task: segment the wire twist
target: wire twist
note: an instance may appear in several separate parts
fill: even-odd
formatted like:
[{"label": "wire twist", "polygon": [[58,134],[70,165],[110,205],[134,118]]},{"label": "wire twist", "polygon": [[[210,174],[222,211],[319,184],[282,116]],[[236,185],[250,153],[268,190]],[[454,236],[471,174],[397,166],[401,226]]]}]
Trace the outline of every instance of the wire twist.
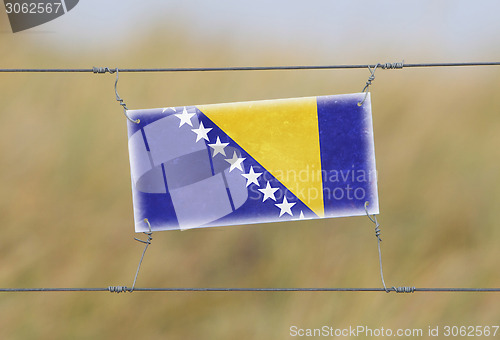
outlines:
[{"label": "wire twist", "polygon": [[103,74],[108,73],[112,74],[116,73],[116,78],[114,87],[116,99],[123,108],[125,117],[130,121],[133,123],[139,124],[140,123],[140,119],[134,120],[129,117],[127,111],[128,109],[124,101],[119,95],[117,91],[117,85],[119,78],[119,69],[117,68],[101,67],[93,67],[91,71],[95,74]]},{"label": "wire twist", "polygon": [[129,291],[129,289],[125,286],[109,286],[108,289],[109,292],[116,293],[120,293]]},{"label": "wire twist", "polygon": [[130,288],[129,292],[133,292],[135,287],[140,268],[146,252],[148,247],[151,243],[152,239],[152,232],[151,225],[148,219],[147,218],[143,220],[146,222],[148,226],[148,232],[142,232],[149,237],[147,239],[146,241],[137,238],[133,238],[137,241],[145,244],[145,248],[144,249],[139,263],[137,268],[132,287]]},{"label": "wire twist", "polygon": [[404,64],[404,60],[401,62],[389,63],[379,64],[379,68],[380,67],[383,69],[401,69],[405,66]]},{"label": "wire twist", "polygon": [[372,84],[373,80],[375,80],[375,72],[378,67],[382,68],[383,69],[402,69],[404,66],[404,59],[402,62],[388,63],[377,63],[372,69],[370,65],[367,65],[368,68],[370,72],[370,75],[363,88],[362,93],[366,93],[362,101],[358,102],[358,106],[362,106],[368,96],[369,88]]},{"label": "wire twist", "polygon": [[94,74],[98,74],[97,73],[101,74],[108,73],[112,74],[118,71],[118,69],[117,68],[113,69],[111,69],[107,67],[93,67],[92,70]]},{"label": "wire twist", "polygon": [[414,287],[395,287],[387,288],[384,279],[382,261],[381,248],[380,244],[382,240],[380,236],[381,232],[380,226],[375,215],[370,216],[368,209],[369,201],[365,201],[364,207],[366,214],[372,223],[373,222],[375,225],[375,235],[377,239],[379,262],[381,280],[383,285],[384,290],[388,293],[392,291],[399,293],[413,293],[416,288]]},{"label": "wire twist", "polygon": [[360,102],[358,102],[358,106],[362,106],[365,101],[367,97],[369,92],[368,90],[372,83],[372,82],[375,78],[375,72],[377,68],[380,64],[376,64],[373,69],[369,66],[368,67],[369,70],[371,74],[370,75],[362,91],[362,93],[365,93],[365,95],[362,101]]},{"label": "wire twist", "polygon": [[119,95],[117,91],[117,85],[119,78],[119,71],[117,67],[113,72],[108,68],[104,68],[106,69],[111,73],[117,72],[116,73],[116,78],[114,87],[115,91],[116,99],[123,108],[125,117],[131,122],[134,123],[138,124],[140,123],[140,119],[134,120],[129,117],[127,113],[128,108],[127,107],[123,100]]},{"label": "wire twist", "polygon": [[364,206],[365,210],[366,213],[368,217],[375,225],[375,235],[380,243],[382,240],[380,237],[381,232],[380,225],[377,220],[375,215],[372,217],[369,215],[368,210],[369,201],[366,201]]},{"label": "wire twist", "polygon": [[410,287],[406,287],[402,286],[404,287],[392,287],[392,290],[396,292],[397,293],[414,293],[416,288],[414,286]]},{"label": "wire twist", "polygon": [[137,241],[145,244],[145,248],[144,249],[139,263],[136,272],[133,283],[131,289],[126,286],[109,286],[107,290],[110,292],[115,293],[129,292],[131,293],[134,291],[139,272],[143,260],[147,249],[150,244],[151,244],[152,238],[152,231],[151,226],[148,219],[147,218],[143,220],[148,226],[149,231],[147,232],[142,232],[149,237],[147,239],[146,241],[137,238],[133,238]]}]

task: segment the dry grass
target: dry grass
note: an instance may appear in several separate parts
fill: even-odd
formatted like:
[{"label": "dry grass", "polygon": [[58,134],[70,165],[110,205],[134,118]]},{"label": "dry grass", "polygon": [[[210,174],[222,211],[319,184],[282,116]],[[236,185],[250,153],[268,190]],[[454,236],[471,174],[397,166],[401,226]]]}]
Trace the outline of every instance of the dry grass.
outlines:
[{"label": "dry grass", "polygon": [[[97,287],[130,283],[143,246],[134,241],[125,119],[114,99],[113,76],[81,74],[2,74],[0,84],[0,226],[0,286],[5,287]],[[386,281],[391,285],[412,285],[423,287],[498,287],[500,283],[497,211],[500,204],[499,159],[500,131],[498,69],[467,69],[380,71],[372,89],[373,107]],[[364,325],[372,327],[425,328],[429,325],[467,325],[499,323],[499,294],[423,294],[403,295],[372,293],[137,293],[116,295],[105,293],[0,294],[0,339],[34,338],[177,339],[271,339],[287,338],[290,325],[306,327]],[[371,287],[380,285],[373,224],[363,217],[178,232],[158,232],[147,254],[137,285],[145,286],[220,287]],[[327,71],[184,74],[122,74],[119,92],[131,108],[135,108],[358,92],[369,74],[364,71]],[[124,66],[192,65],[187,57],[194,47],[179,37],[150,54],[145,53],[154,40],[144,42],[143,46],[113,52],[100,59],[84,55],[68,60],[32,43],[27,51],[23,45],[30,37],[15,40],[3,33],[0,44],[11,47],[0,51],[2,67],[119,65]],[[228,45],[205,47],[205,65],[224,65],[235,60]],[[258,62],[277,65],[290,51],[274,51]]]}]

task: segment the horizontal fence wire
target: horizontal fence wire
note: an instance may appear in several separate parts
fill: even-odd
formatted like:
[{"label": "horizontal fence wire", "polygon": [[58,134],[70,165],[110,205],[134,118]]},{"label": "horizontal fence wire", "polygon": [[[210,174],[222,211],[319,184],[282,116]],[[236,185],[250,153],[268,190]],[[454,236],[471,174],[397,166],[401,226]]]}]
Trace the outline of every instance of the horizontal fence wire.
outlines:
[{"label": "horizontal fence wire", "polygon": [[[438,288],[394,287],[386,291],[384,288],[143,288],[135,287],[132,291],[147,292],[384,292],[388,293],[392,292],[399,293],[434,292],[495,292],[500,293],[500,288]],[[133,292],[125,286],[111,286],[106,288],[0,288],[0,292],[79,292],[113,292],[117,293],[126,292]]]},{"label": "horizontal fence wire", "polygon": [[0,69],[0,72],[23,73],[49,73],[53,72],[64,73],[112,73],[117,70],[120,72],[198,72],[231,71],[256,71],[279,70],[317,70],[340,69],[360,69],[373,68],[377,66],[383,69],[417,68],[430,67],[452,67],[475,66],[500,66],[500,62],[474,62],[428,63],[409,63],[399,62],[397,63],[358,64],[332,65],[312,65],[290,66],[255,66],[233,67],[191,67],[169,68],[96,68],[12,68],[10,69],[6,68]]}]

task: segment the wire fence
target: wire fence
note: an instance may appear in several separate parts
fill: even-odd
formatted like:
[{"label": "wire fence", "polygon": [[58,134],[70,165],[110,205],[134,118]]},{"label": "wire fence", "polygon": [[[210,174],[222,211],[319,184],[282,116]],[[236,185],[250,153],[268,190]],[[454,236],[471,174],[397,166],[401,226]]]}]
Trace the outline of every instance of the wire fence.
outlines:
[{"label": "wire fence", "polygon": [[113,73],[117,70],[120,72],[204,72],[227,71],[258,71],[281,70],[317,70],[350,69],[362,69],[378,67],[384,69],[420,68],[431,67],[456,67],[479,66],[500,66],[500,62],[466,62],[444,63],[411,63],[397,62],[395,63],[356,64],[332,65],[310,65],[288,66],[253,66],[231,67],[191,67],[169,68],[114,68],[104,67],[82,68],[12,68],[10,69],[6,68],[0,69],[0,72],[21,73]]},{"label": "wire fence", "polygon": [[[376,235],[378,239],[380,266],[382,282],[384,287],[378,288],[236,288],[232,287],[224,288],[179,288],[171,287],[159,288],[147,287],[143,288],[135,287],[138,273],[147,248],[151,240],[145,241],[138,240],[146,244],[131,288],[124,286],[110,286],[103,288],[0,288],[0,293],[57,292],[109,292],[113,293],[152,292],[364,292],[409,293],[453,292],[470,293],[500,293],[500,288],[428,288],[406,287],[386,287],[383,278],[379,236],[380,232],[379,225],[374,215],[373,219],[367,214],[370,220],[376,224]],[[111,68],[107,67],[77,68],[0,68],[0,73],[90,73],[99,74],[110,73],[127,72],[206,72],[229,71],[260,71],[283,70],[322,70],[345,69],[369,69],[372,74],[363,91],[367,89],[374,77],[374,73],[376,68],[387,69],[420,68],[433,67],[466,67],[489,66],[500,66],[500,62],[467,62],[445,63],[408,63],[402,62],[392,63],[360,64],[328,65],[275,66],[216,67],[193,67],[171,68]],[[150,238],[151,233],[146,233]],[[117,93],[117,101],[119,97]]]},{"label": "wire fence", "polygon": [[180,288],[172,287],[156,288],[146,287],[142,288],[138,287],[132,289],[125,286],[111,286],[104,288],[0,288],[0,292],[10,293],[17,292],[113,292],[111,293],[134,292],[384,292],[389,293],[393,292],[398,293],[433,292],[463,292],[476,293],[493,292],[500,293],[500,288],[428,288],[406,287],[393,287],[388,289],[380,288],[233,288]]}]

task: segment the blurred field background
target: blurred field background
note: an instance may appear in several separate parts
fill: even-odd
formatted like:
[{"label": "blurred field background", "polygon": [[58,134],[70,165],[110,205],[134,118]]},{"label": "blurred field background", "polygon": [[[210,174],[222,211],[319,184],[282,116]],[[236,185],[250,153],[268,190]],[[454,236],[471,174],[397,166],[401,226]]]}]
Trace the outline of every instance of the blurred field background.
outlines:
[{"label": "blurred field background", "polygon": [[[74,74],[0,74],[0,287],[105,287],[109,285],[131,285],[143,246],[134,240],[132,207],[125,118],[113,95],[114,75]],[[500,204],[500,136],[499,67],[469,68],[378,70],[371,90],[380,199],[385,280],[388,286],[445,287],[500,287],[498,208]],[[376,328],[423,328],[440,325],[498,325],[500,318],[500,293],[418,293],[402,295],[379,293],[154,293],[115,294],[103,293],[0,293],[0,339],[287,339],[290,325],[311,329],[325,325],[341,328],[360,325]],[[137,287],[380,287],[377,247],[372,223],[365,217],[155,233],[140,272]],[[321,49],[302,49],[300,43],[261,44],[259,52],[234,46],[227,31],[200,42],[200,27],[191,30],[180,17],[144,23],[148,28],[127,43],[93,46],[93,39],[75,38],[66,52],[45,43],[58,33],[22,33],[15,36],[10,33],[6,16],[0,14],[0,67],[152,67],[280,65],[393,62],[471,61],[458,55],[435,54],[426,46],[410,55],[403,55],[393,47],[366,51],[356,43],[349,55]],[[121,73],[118,90],[131,109],[360,92],[369,74],[367,70],[151,74]],[[480,61],[499,61],[498,37],[484,53],[465,51]]]}]

